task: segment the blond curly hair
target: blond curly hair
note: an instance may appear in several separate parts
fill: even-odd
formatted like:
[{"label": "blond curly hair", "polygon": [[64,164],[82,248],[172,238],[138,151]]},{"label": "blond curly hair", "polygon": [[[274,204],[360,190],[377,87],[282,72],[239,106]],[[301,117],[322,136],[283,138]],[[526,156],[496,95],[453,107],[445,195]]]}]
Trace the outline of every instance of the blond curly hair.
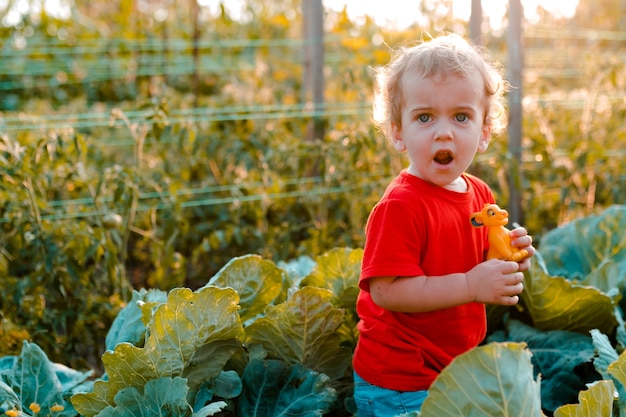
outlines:
[{"label": "blond curly hair", "polygon": [[401,112],[404,101],[401,85],[403,76],[407,73],[423,78],[439,76],[455,76],[467,78],[478,72],[484,82],[487,107],[484,122],[490,126],[492,134],[500,134],[507,126],[507,113],[504,104],[504,95],[511,87],[503,77],[503,69],[500,64],[490,59],[486,51],[472,44],[455,34],[444,34],[437,37],[424,40],[412,47],[401,47],[393,52],[392,59],[387,65],[376,70],[373,112],[373,121],[376,127],[391,139],[391,125],[401,128]]}]

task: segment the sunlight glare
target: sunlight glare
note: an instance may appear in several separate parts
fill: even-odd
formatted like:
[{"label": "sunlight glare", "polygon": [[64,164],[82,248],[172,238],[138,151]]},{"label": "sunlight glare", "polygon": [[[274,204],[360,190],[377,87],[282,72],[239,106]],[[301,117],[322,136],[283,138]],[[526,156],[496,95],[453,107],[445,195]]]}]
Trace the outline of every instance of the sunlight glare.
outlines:
[{"label": "sunlight glare", "polygon": [[[421,23],[419,13],[419,1],[393,0],[322,0],[324,7],[337,11],[341,11],[345,5],[349,15],[353,18],[359,19],[367,15],[373,18],[377,24],[389,27],[405,28],[415,23]],[[575,13],[579,0],[522,0],[526,19],[533,23],[537,23],[539,19],[537,8],[541,6],[556,17],[571,18]],[[482,0],[483,13],[493,30],[498,30],[503,27],[508,1],[503,0]],[[209,8],[213,14],[217,12],[222,1],[236,19],[243,14],[245,0],[197,0],[200,6]],[[56,18],[66,19],[71,16],[71,2],[67,0],[44,0],[43,4],[47,13]],[[4,16],[4,25],[17,24],[20,15],[28,12],[28,0],[18,0],[13,2],[11,10]],[[452,0],[452,14],[462,20],[469,20],[471,12],[471,0]],[[9,4],[9,0],[0,0],[0,10],[4,8]]]},{"label": "sunlight glare", "polygon": [[[377,23],[381,25],[403,28],[420,21],[419,16],[419,1],[409,2],[405,0],[323,0],[324,7],[337,11],[342,10],[345,5],[349,14],[353,17],[362,17],[366,14],[374,18]],[[575,13],[579,0],[564,1],[560,0],[522,0],[525,18],[533,23],[537,23],[539,16],[536,9],[541,6],[556,17],[571,18]],[[493,30],[500,30],[504,24],[503,20],[508,7],[508,1],[500,0],[482,0],[483,13]],[[463,20],[469,20],[471,12],[471,0],[452,0],[452,11],[454,16]]]}]

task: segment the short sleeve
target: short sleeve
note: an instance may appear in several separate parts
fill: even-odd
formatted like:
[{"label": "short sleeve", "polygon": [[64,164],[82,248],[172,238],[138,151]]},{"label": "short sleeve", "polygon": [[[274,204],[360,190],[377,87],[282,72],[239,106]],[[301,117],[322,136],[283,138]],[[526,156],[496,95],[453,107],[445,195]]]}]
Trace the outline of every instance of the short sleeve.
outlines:
[{"label": "short sleeve", "polygon": [[369,291],[368,278],[382,276],[419,276],[424,274],[420,266],[420,261],[422,250],[422,244],[426,241],[425,230],[420,224],[417,213],[400,200],[388,199],[375,206],[370,215],[366,228],[366,237],[360,283],[360,288]]}]

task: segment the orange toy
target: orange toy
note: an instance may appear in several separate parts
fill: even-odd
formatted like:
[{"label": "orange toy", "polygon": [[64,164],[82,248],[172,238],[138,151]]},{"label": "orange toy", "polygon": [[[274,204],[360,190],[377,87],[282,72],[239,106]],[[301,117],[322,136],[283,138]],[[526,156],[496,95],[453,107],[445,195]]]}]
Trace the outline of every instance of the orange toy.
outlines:
[{"label": "orange toy", "polygon": [[512,246],[511,243],[510,231],[505,226],[508,222],[508,212],[495,204],[486,204],[481,212],[473,213],[470,218],[471,224],[475,227],[487,227],[488,231],[489,251],[488,249],[487,259],[495,258],[510,261],[518,262],[528,255],[527,249],[520,249]]}]

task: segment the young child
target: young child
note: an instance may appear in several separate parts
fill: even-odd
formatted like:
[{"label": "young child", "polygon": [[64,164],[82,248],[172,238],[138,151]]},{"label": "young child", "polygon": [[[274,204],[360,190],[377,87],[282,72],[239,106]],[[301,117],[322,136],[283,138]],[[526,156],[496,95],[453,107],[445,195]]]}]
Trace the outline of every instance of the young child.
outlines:
[{"label": "young child", "polygon": [[487,150],[491,134],[503,130],[507,116],[502,101],[508,86],[497,67],[483,54],[459,36],[447,34],[408,48],[400,49],[389,64],[377,72],[377,88],[375,92],[374,121],[390,140],[397,151],[408,153],[409,165],[389,185],[368,219],[357,306],[360,336],[353,360],[355,375],[354,395],[359,417],[376,416],[393,416],[419,410],[434,379],[456,356],[478,345],[485,338],[486,324],[485,302],[509,306],[516,304],[523,289],[523,271],[527,269],[535,252],[526,230],[520,227],[511,231],[512,246],[528,249],[528,256],[520,261],[485,260],[488,247],[486,228],[472,228],[470,215],[496,200],[486,183],[466,172],[476,153]]}]

